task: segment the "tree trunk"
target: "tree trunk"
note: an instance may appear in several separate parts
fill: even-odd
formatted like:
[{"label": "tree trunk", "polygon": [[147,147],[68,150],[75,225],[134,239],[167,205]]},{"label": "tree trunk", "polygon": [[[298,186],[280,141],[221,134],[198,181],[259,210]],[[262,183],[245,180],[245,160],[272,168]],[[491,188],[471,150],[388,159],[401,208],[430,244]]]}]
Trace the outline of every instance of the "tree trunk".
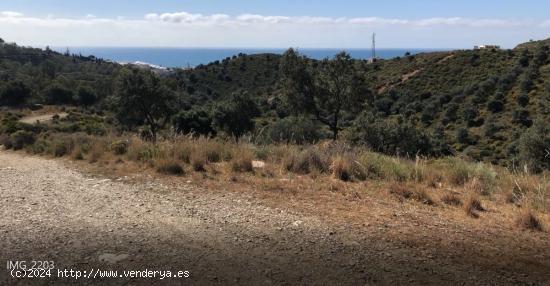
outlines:
[{"label": "tree trunk", "polygon": [[334,116],[334,118],[332,126],[333,135],[333,139],[335,142],[338,138],[338,121],[339,113],[337,112]]}]

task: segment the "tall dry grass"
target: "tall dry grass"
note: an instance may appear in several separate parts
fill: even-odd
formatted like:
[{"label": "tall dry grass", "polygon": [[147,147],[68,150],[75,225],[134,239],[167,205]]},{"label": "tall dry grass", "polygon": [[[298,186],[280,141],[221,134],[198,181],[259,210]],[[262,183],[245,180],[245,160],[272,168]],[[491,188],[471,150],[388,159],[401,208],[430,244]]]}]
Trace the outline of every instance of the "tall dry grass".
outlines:
[{"label": "tall dry grass", "polygon": [[[76,160],[85,160],[92,163],[106,161],[132,162],[168,175],[184,175],[189,171],[218,173],[227,171],[229,176],[236,176],[240,173],[247,173],[252,176],[285,177],[292,175],[308,176],[314,179],[320,176],[331,177],[336,181],[347,182],[376,181],[393,187],[391,193],[401,198],[409,197],[427,204],[436,204],[430,194],[437,194],[442,203],[455,206],[462,205],[470,216],[478,216],[481,200],[494,196],[504,202],[513,203],[523,208],[542,213],[550,213],[550,182],[546,176],[517,173],[483,163],[472,162],[454,157],[431,159],[418,157],[411,159],[389,156],[335,142],[325,142],[313,145],[267,145],[259,146],[248,143],[237,143],[231,140],[215,139],[204,137],[195,138],[183,136],[160,141],[154,144],[134,136],[109,136],[99,137],[78,133],[73,134],[48,134],[39,138],[31,145],[26,147],[29,152],[54,156],[67,156]],[[253,161],[262,160],[266,170],[254,170]],[[459,197],[455,192],[465,195]],[[405,190],[412,191],[411,195]]]}]

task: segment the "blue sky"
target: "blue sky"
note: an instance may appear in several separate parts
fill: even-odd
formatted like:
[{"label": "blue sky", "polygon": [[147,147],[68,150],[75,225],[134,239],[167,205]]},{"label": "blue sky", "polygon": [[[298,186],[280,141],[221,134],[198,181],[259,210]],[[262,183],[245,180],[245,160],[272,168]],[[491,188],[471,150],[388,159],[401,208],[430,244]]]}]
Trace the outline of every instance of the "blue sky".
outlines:
[{"label": "blue sky", "polygon": [[467,0],[453,1],[419,0],[415,1],[395,0],[372,1],[362,0],[315,1],[311,0],[178,0],[96,0],[92,1],[74,0],[14,0],[0,2],[0,37],[26,45],[160,46],[215,47],[286,47],[290,46],[355,48],[368,46],[366,39],[372,32],[378,32],[380,47],[427,48],[467,48],[475,44],[494,43],[509,47],[532,38],[539,39],[550,37],[550,1],[536,0],[513,1],[509,0],[494,1]]}]

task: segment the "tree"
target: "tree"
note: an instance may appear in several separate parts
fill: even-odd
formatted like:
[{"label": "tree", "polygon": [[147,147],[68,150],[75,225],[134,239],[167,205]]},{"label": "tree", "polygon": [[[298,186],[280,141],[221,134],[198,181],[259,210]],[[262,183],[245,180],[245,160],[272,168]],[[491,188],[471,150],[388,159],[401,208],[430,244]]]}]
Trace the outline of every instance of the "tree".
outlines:
[{"label": "tree", "polygon": [[522,93],[518,96],[517,100],[518,104],[522,107],[526,107],[529,103],[530,99],[529,100],[529,95],[526,93]]},{"label": "tree", "polygon": [[512,117],[512,122],[517,123],[515,124],[520,124],[527,127],[531,127],[533,123],[532,118],[531,120],[530,114],[528,110],[523,108],[521,108],[514,111]]},{"label": "tree", "polygon": [[464,109],[463,114],[463,118],[467,123],[469,127],[478,125],[477,124],[477,119],[479,114],[477,109],[471,105],[469,105]]},{"label": "tree", "polygon": [[338,54],[331,60],[326,59],[319,63],[317,69],[312,69],[308,63],[308,59],[293,50],[289,49],[283,56],[281,68],[286,84],[287,99],[297,111],[313,114],[318,121],[328,126],[332,132],[334,141],[338,138],[338,134],[345,124],[342,119],[345,113],[351,113],[359,109],[368,93],[363,80],[359,75],[349,54],[342,52]]},{"label": "tree", "polygon": [[410,122],[400,120],[396,121],[379,119],[374,115],[368,112],[363,112],[354,122],[348,133],[347,139],[356,144],[366,145],[376,151],[391,155],[400,155],[404,154],[409,156],[413,156],[418,153],[425,155],[437,155],[433,145],[429,135],[422,130],[417,128]]},{"label": "tree", "polygon": [[545,169],[550,169],[550,126],[541,120],[537,120],[534,125],[527,130],[520,138],[519,147],[519,155],[521,159],[532,171],[539,172]]},{"label": "tree", "polygon": [[289,143],[300,144],[313,143],[318,141],[324,137],[322,130],[318,125],[319,123],[308,117],[302,116],[298,117],[292,116],[291,116],[278,120],[266,126],[266,128],[261,130],[258,135],[258,140],[263,143],[280,143],[291,144]]},{"label": "tree", "polygon": [[69,89],[57,83],[54,83],[44,90],[43,96],[47,104],[57,105],[58,104],[69,104],[73,102],[73,92]]},{"label": "tree", "polygon": [[124,68],[120,73],[116,80],[115,93],[112,104],[119,122],[129,127],[145,124],[148,127],[152,141],[156,141],[158,132],[166,125],[172,111],[171,106],[173,106],[174,94],[165,87],[157,75],[150,71],[133,68]]},{"label": "tree", "polygon": [[494,99],[488,103],[488,109],[493,113],[498,113],[502,111],[504,107],[504,105],[502,101],[497,99]]},{"label": "tree", "polygon": [[255,125],[252,119],[260,114],[256,104],[246,92],[240,92],[238,93],[234,93],[226,100],[217,104],[214,109],[213,114],[213,124],[217,130],[222,131],[229,135],[234,136],[237,140],[245,133],[253,130]]},{"label": "tree", "polygon": [[91,89],[83,87],[80,87],[78,91],[76,100],[79,104],[84,106],[87,107],[95,103],[97,99],[97,97]]},{"label": "tree", "polygon": [[189,110],[181,111],[172,118],[172,123],[174,130],[178,133],[184,134],[188,134],[192,133],[198,135],[214,135],[215,133],[212,127],[212,119],[210,115],[206,110],[202,109],[191,109]]},{"label": "tree", "polygon": [[13,81],[8,83],[6,87],[3,88],[0,92],[0,105],[13,106],[17,106],[25,103],[26,100],[30,97],[32,92],[30,88],[24,83],[20,81]]},{"label": "tree", "polygon": [[471,140],[470,141],[470,137],[468,129],[464,128],[461,128],[457,130],[457,134],[456,139],[457,137],[457,142],[464,144],[469,144]]}]

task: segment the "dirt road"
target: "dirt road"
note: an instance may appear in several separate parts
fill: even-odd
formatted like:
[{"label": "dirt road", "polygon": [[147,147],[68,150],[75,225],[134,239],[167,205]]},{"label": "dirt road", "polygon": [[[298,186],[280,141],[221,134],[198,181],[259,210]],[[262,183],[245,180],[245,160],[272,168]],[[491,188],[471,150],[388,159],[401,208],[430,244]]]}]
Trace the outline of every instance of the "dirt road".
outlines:
[{"label": "dirt road", "polygon": [[33,124],[38,122],[40,123],[44,123],[50,121],[52,121],[55,116],[59,116],[59,118],[63,118],[68,116],[68,113],[62,112],[60,113],[47,114],[35,115],[31,115],[23,118],[19,120],[20,122],[29,124]]},{"label": "dirt road", "polygon": [[335,225],[319,217],[303,214],[299,210],[273,207],[258,198],[245,193],[204,190],[182,182],[169,182],[155,179],[142,183],[133,183],[90,176],[68,167],[64,162],[0,151],[0,261],[31,260],[55,261],[55,268],[88,271],[94,269],[111,270],[154,270],[189,271],[190,278],[155,279],[107,278],[86,279],[56,278],[57,270],[47,279],[12,279],[3,265],[0,274],[1,285],[238,285],[517,285],[549,285],[548,274],[544,273],[548,257],[529,262],[519,262],[506,268],[499,264],[489,265],[475,259],[476,254],[483,256],[475,246],[467,245],[473,253],[461,251],[459,255],[437,249],[425,249],[418,243],[384,238],[384,228],[358,230],[346,225]]}]

